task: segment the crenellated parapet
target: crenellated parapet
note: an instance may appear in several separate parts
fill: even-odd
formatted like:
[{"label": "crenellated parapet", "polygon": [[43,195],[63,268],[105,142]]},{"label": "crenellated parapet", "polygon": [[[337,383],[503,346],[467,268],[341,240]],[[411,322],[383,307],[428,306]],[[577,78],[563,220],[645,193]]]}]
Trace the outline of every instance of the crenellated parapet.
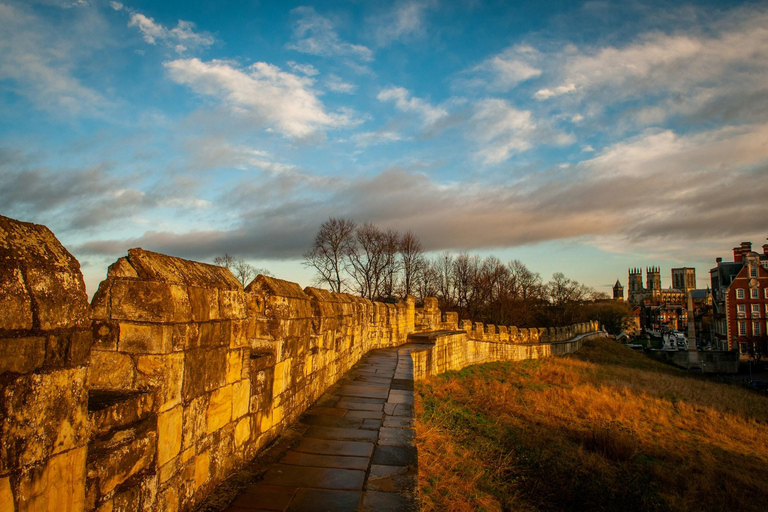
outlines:
[{"label": "crenellated parapet", "polygon": [[571,353],[579,349],[585,340],[593,336],[603,336],[595,322],[589,322],[558,328],[523,328],[488,325],[478,322],[463,321],[459,331],[441,333],[433,337],[434,345],[423,349],[410,352],[414,369],[414,379],[420,380],[451,370],[459,370],[471,365],[500,361],[517,361]]},{"label": "crenellated parapet", "polygon": [[89,306],[79,264],[47,228],[0,216],[0,508],[14,512],[46,510],[79,511],[103,510],[162,511],[191,511],[218,485],[278,436],[368,351],[405,344],[412,332],[450,333],[436,338],[449,356],[428,370],[423,358],[415,368],[418,375],[495,357],[511,357],[511,349],[535,355],[576,330],[526,329],[460,321],[456,312],[441,313],[436,298],[427,298],[419,309],[410,295],[398,303],[382,303],[260,275],[244,289],[228,269],[134,248],[112,265]]},{"label": "crenellated parapet", "polygon": [[77,260],[64,248],[48,228],[0,216],[0,507],[4,510],[46,510],[79,511],[85,508],[86,460],[90,435],[87,392],[88,358],[92,342],[87,296]]}]

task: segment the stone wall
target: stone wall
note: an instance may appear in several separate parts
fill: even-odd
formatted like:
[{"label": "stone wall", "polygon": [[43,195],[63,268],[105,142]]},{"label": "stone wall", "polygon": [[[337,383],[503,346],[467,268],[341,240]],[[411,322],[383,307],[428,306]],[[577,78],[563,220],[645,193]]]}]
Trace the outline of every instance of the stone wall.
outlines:
[{"label": "stone wall", "polygon": [[45,227],[17,221],[0,216],[0,511],[78,511],[84,508],[84,487],[89,429],[88,424],[86,378],[91,336],[87,297],[78,262]]},{"label": "stone wall", "polygon": [[[441,314],[435,299],[426,299],[423,308],[416,308],[412,297],[396,304],[383,304],[259,275],[245,290],[227,269],[137,249],[112,264],[89,306],[79,265],[47,228],[0,217],[0,511],[162,511],[191,510],[229,475],[280,434],[369,350],[406,344],[409,334],[423,332],[453,333],[460,327],[456,313]],[[463,322],[464,333],[439,335],[434,349],[415,354],[417,377],[495,358],[510,358],[510,347],[516,347],[515,357],[538,357],[561,350],[541,341],[566,339],[574,330],[521,330]]]},{"label": "stone wall", "polygon": [[459,370],[469,365],[500,361],[516,361],[546,357],[552,355],[562,355],[575,352],[590,335],[603,335],[597,332],[597,322],[589,322],[561,328],[539,329],[518,329],[514,327],[487,325],[463,321],[461,331],[446,332],[430,338],[434,346],[412,352],[414,380],[420,380],[451,370]]}]

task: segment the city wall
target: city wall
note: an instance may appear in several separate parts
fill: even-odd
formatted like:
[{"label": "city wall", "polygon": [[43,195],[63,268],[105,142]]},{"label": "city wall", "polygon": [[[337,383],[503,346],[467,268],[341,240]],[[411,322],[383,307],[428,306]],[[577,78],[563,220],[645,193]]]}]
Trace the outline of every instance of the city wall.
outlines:
[{"label": "city wall", "polygon": [[502,361],[516,361],[541,358],[553,355],[563,355],[577,351],[590,336],[604,336],[598,330],[597,322],[589,322],[561,328],[542,328],[520,329],[513,327],[486,325],[463,320],[460,330],[437,333],[427,336],[435,345],[412,352],[414,380],[421,380],[447,371],[460,370],[470,365]]},{"label": "city wall", "polygon": [[442,314],[433,298],[417,309],[411,297],[396,304],[383,304],[259,275],[245,290],[227,269],[134,248],[112,265],[89,305],[78,263],[47,228],[0,217],[0,511],[78,511],[191,510],[221,482],[274,439],[369,350],[403,344],[413,332],[454,331],[449,337],[437,336],[435,348],[414,356],[419,377],[494,357],[507,358],[511,346],[537,357],[559,351],[545,344],[573,334],[573,330],[533,330],[462,324],[454,313]]}]

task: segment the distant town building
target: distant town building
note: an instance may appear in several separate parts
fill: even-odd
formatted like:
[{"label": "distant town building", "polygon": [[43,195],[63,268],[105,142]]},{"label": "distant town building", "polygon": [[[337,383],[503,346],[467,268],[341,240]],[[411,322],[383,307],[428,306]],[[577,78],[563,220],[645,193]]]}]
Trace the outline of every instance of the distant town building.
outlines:
[{"label": "distant town building", "polygon": [[729,350],[738,349],[742,359],[753,357],[759,358],[768,354],[768,337],[766,321],[768,314],[768,244],[762,245],[763,253],[752,252],[752,242],[742,242],[739,247],[733,247],[733,262],[726,262],[721,258],[716,259],[717,266],[710,270],[713,301],[713,315],[712,324],[713,336],[716,347],[721,350]]},{"label": "distant town building", "polygon": [[[689,317],[689,294],[696,289],[696,281],[695,268],[689,267],[675,268],[671,269],[672,287],[663,290],[661,283],[660,268],[656,266],[646,267],[646,287],[643,286],[642,268],[631,268],[628,272],[628,288],[627,301],[635,306],[641,329],[659,333],[668,330],[679,330],[684,332],[688,331]],[[614,286],[614,297],[616,297],[616,286]]]},{"label": "distant town building", "polygon": [[613,299],[616,300],[624,300],[624,289],[619,280],[618,279],[613,287]]}]

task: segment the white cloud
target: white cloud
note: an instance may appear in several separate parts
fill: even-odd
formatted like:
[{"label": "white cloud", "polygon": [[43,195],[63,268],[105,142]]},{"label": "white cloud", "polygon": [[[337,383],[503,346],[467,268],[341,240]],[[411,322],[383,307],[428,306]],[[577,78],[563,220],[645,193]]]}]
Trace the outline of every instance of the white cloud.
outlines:
[{"label": "white cloud", "polygon": [[301,73],[307,76],[314,76],[319,74],[319,71],[315,67],[310,64],[300,64],[293,61],[288,61],[287,64],[294,72]]},{"label": "white cloud", "polygon": [[409,37],[421,34],[424,29],[424,20],[425,12],[429,5],[425,2],[409,2],[397,6],[384,16],[378,16],[375,18],[369,19],[369,23],[375,26],[375,39],[380,46],[384,46],[398,40],[403,40]]},{"label": "white cloud", "polygon": [[164,63],[171,77],[175,82],[186,85],[199,94],[207,96],[230,107],[236,114],[244,116],[260,125],[268,125],[287,137],[304,138],[324,129],[346,126],[352,123],[349,114],[328,113],[312,88],[313,79],[285,72],[275,65],[259,62],[242,69],[229,62],[215,60],[208,62],[195,59],[179,59]]},{"label": "white cloud", "polygon": [[169,29],[158,23],[152,18],[137,12],[131,12],[128,27],[138,27],[142,34],[144,40],[148,43],[154,45],[162,41],[178,53],[182,53],[189,49],[205,48],[214,44],[214,38],[209,34],[195,32],[195,24],[189,21],[179,20],[175,28]]},{"label": "white cloud", "polygon": [[95,24],[93,19],[89,19],[90,14],[83,12],[83,18],[77,18],[64,30],[21,8],[8,4],[0,4],[0,80],[8,82],[13,92],[30,100],[36,107],[56,115],[97,116],[112,105],[99,91],[83,84],[77,76],[78,59],[88,54],[94,41],[80,41],[72,33],[79,33],[81,23]]},{"label": "white cloud", "polygon": [[553,88],[555,89],[548,89],[546,88],[538,90],[534,95],[535,98],[539,100],[545,100],[555,96],[559,96],[565,94],[576,91],[576,86],[573,82],[568,84],[563,85]]},{"label": "white cloud", "polygon": [[517,109],[504,100],[500,99],[486,99],[479,102],[475,107],[475,111],[470,121],[471,126],[470,135],[480,146],[480,150],[475,154],[487,165],[497,164],[509,159],[512,155],[522,153],[531,149],[534,145],[545,144],[567,145],[574,141],[573,136],[560,132],[543,122],[536,122],[531,111]]},{"label": "white cloud", "polygon": [[381,131],[365,132],[356,134],[351,137],[351,140],[359,147],[367,147],[369,146],[406,140],[402,135],[395,131],[387,130],[379,130]]},{"label": "white cloud", "polygon": [[472,79],[459,81],[460,84],[472,86],[482,86],[493,90],[508,91],[522,82],[541,76],[542,72],[538,61],[541,57],[541,52],[528,45],[515,45],[486,60],[471,70],[471,74],[477,75]]},{"label": "white cloud", "polygon": [[752,122],[763,118],[768,110],[768,24],[768,10],[745,6],[717,16],[718,20],[667,33],[658,31],[645,33],[624,45],[577,48],[571,45],[561,52],[547,55],[550,84],[539,89],[534,96],[538,100],[558,101],[557,106],[575,106],[592,118],[604,112],[608,105],[641,100],[641,105],[633,105],[621,115],[638,126],[660,125],[672,116],[685,116],[699,120],[716,118]]},{"label": "white cloud", "polygon": [[390,101],[394,102],[397,109],[403,112],[418,114],[422,119],[424,125],[428,127],[434,124],[448,115],[447,110],[442,107],[437,107],[422,99],[411,96],[410,92],[404,88],[400,87],[390,87],[379,92],[377,99],[383,102]]},{"label": "white cloud", "polygon": [[333,92],[351,94],[356,90],[357,86],[352,83],[346,82],[336,75],[332,74],[328,76],[325,82],[326,87]]},{"label": "white cloud", "polygon": [[477,154],[486,164],[495,164],[507,160],[512,154],[526,151],[532,147],[532,138],[537,128],[530,111],[521,111],[508,104],[505,100],[497,99],[488,99],[480,102],[477,106],[471,121],[474,127],[473,132],[475,137],[483,147]]},{"label": "white cloud", "polygon": [[318,14],[312,7],[301,6],[294,9],[290,12],[296,19],[293,34],[294,42],[288,44],[287,48],[308,54],[328,57],[353,56],[365,61],[370,61],[374,58],[371,50],[365,46],[348,43],[340,40],[331,20]]}]

